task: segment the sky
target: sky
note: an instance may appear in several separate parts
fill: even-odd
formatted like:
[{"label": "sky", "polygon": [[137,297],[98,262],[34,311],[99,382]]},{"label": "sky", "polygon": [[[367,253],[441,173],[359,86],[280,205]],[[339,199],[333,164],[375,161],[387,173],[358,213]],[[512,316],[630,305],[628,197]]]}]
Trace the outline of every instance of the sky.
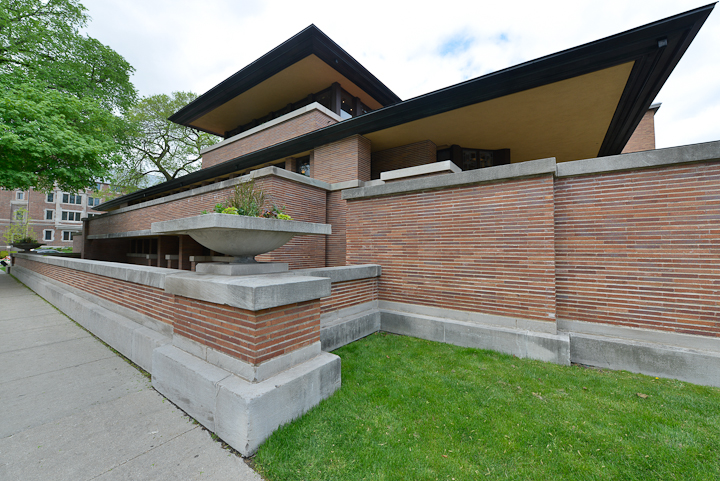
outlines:
[{"label": "sky", "polygon": [[[124,56],[136,70],[132,80],[142,96],[181,91],[203,93],[308,26],[317,26],[404,100],[498,70],[570,48],[705,5],[708,1],[672,0],[536,1],[496,1],[468,0],[418,1],[365,0],[361,2],[276,0],[81,0],[91,18],[86,32]],[[654,101],[663,103],[655,118],[657,148],[720,140],[720,8],[715,9]]]}]

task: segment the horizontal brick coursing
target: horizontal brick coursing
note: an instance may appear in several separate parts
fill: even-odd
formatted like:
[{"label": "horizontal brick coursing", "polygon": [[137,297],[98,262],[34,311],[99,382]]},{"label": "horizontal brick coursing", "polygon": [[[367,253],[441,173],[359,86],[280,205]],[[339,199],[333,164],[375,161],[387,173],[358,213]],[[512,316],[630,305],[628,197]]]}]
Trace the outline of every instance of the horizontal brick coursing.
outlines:
[{"label": "horizontal brick coursing", "polygon": [[393,148],[373,153],[371,163],[371,179],[379,179],[382,172],[418,166],[436,162],[437,154],[437,149],[435,144],[431,141],[427,140]]},{"label": "horizontal brick coursing", "polygon": [[557,179],[556,184],[556,220],[557,300],[558,318],[713,336],[720,336],[720,162]]},{"label": "horizontal brick coursing", "polygon": [[176,312],[175,333],[251,364],[257,364],[320,341],[320,300],[308,301],[255,312],[237,308],[176,296]]},{"label": "horizontal brick coursing", "polygon": [[326,237],[326,267],[343,266],[346,264],[346,224],[347,206],[346,201],[342,199],[341,191],[333,191],[327,193],[327,223],[332,224],[332,234]]},{"label": "horizontal brick coursing", "polygon": [[654,117],[656,110],[647,110],[641,121],[629,140],[622,152],[622,153],[626,153],[650,150],[655,150],[655,140]]},{"label": "horizontal brick coursing", "polygon": [[384,197],[348,201],[347,254],[348,264],[376,263],[382,265],[383,273],[379,281],[379,299],[553,322],[555,314],[554,261],[553,176],[547,175],[533,178]]},{"label": "horizontal brick coursing", "polygon": [[[212,211],[215,204],[224,202],[233,194],[234,188],[228,188],[125,212],[92,218],[88,223],[88,234],[109,234],[150,229],[153,222],[182,218],[198,215],[204,210]],[[268,203],[285,206],[286,212],[296,220],[308,222],[324,223],[326,214],[326,192],[321,189],[275,176],[268,176],[256,180],[256,185],[266,191]],[[287,262],[294,268],[325,267],[325,241],[324,236],[301,236],[295,238],[283,247],[257,260]],[[91,241],[95,249],[102,249],[105,240]],[[168,250],[165,254],[178,254]]]},{"label": "horizontal brick coursing", "polygon": [[370,279],[361,279],[357,280],[333,283],[330,296],[325,298],[321,299],[321,313],[324,314],[356,305],[378,300],[378,278],[372,278]]},{"label": "horizontal brick coursing", "polygon": [[312,170],[312,177],[329,183],[335,183],[353,180],[369,181],[371,173],[371,143],[366,137],[355,135],[345,139],[319,147],[314,150]]},{"label": "horizontal brick coursing", "polygon": [[51,265],[20,258],[16,258],[14,264],[28,269],[42,275],[119,305],[123,306],[162,322],[172,325],[175,316],[174,295],[166,293],[161,289],[120,280],[63,267]]},{"label": "horizontal brick coursing", "polygon": [[215,149],[204,154],[202,158],[202,168],[207,168],[238,157],[322,128],[338,122],[334,119],[316,109],[291,119]]}]

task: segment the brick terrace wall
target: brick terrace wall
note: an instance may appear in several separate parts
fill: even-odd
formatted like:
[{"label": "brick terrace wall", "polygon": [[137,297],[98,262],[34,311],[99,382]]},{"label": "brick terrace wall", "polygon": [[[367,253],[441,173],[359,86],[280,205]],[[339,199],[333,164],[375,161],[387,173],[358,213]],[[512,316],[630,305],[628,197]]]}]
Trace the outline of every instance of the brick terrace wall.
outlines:
[{"label": "brick terrace wall", "polygon": [[375,278],[357,280],[333,283],[331,289],[331,296],[321,299],[321,313],[324,314],[356,305],[378,300],[378,279]]},{"label": "brick terrace wall", "polygon": [[[154,222],[198,215],[204,210],[211,211],[216,203],[223,202],[233,193],[233,187],[228,188],[115,214],[110,214],[93,218],[88,223],[88,234],[117,233],[149,229]],[[324,190],[275,176],[268,176],[256,179],[256,185],[264,189],[270,200],[278,205],[285,205],[287,214],[291,215],[295,220],[324,223],[326,214],[325,210],[326,194]],[[286,245],[270,254],[258,257],[258,260],[285,262],[289,262],[292,268],[325,267],[325,236],[301,236],[295,238]],[[99,250],[106,241],[96,240],[91,243]],[[95,255],[106,256],[107,252]],[[86,257],[99,259],[104,257]],[[125,260],[117,260],[121,262],[129,262]]]},{"label": "brick terrace wall", "polygon": [[161,289],[120,280],[63,267],[51,265],[20,258],[15,258],[14,265],[23,267],[67,285],[97,296],[108,301],[130,308],[138,312],[165,323],[172,325],[175,314],[174,296],[166,293]]},{"label": "brick terrace wall", "polygon": [[312,177],[330,183],[342,182],[352,180],[359,180],[366,181],[370,180],[371,170],[371,143],[366,137],[355,135],[350,137],[315,149],[313,158]]},{"label": "brick terrace wall", "polygon": [[556,179],[557,310],[559,318],[720,337],[720,163],[714,162]]},{"label": "brick terrace wall", "polygon": [[327,223],[332,224],[332,234],[326,237],[326,267],[342,266],[346,265],[346,227],[347,205],[346,201],[341,198],[341,191],[327,192]]},{"label": "brick terrace wall", "polygon": [[375,263],[382,265],[383,273],[379,281],[379,299],[391,301],[555,322],[555,289],[553,195],[553,175],[542,176],[451,188],[435,191],[415,192],[383,197],[348,200],[347,250],[347,264]]},{"label": "brick terrace wall", "polygon": [[176,314],[175,333],[249,363],[256,364],[314,343],[320,340],[320,300],[308,301],[255,312],[227,306],[176,296]]},{"label": "brick terrace wall", "polygon": [[379,179],[382,172],[423,165],[436,162],[437,155],[436,154],[437,149],[435,144],[431,141],[427,140],[377,152],[372,153],[371,172],[371,179]]},{"label": "brick terrace wall", "polygon": [[622,152],[622,153],[626,153],[650,150],[655,149],[655,140],[654,117],[656,110],[652,109],[646,112]]},{"label": "brick terrace wall", "polygon": [[240,156],[319,129],[338,122],[337,121],[316,109],[248,136],[205,153],[202,158],[202,168],[207,168]]}]

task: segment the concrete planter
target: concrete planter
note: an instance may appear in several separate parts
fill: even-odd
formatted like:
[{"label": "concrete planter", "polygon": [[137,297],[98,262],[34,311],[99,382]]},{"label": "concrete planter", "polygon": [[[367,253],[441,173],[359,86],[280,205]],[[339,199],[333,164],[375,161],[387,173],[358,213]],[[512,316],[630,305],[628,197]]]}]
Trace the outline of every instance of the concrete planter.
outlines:
[{"label": "concrete planter", "polygon": [[35,242],[22,242],[20,243],[11,243],[11,247],[12,246],[16,248],[22,249],[23,252],[28,252],[32,249],[35,249],[45,244],[43,244]]},{"label": "concrete planter", "polygon": [[153,223],[151,229],[153,234],[187,234],[202,245],[214,251],[235,257],[235,262],[242,263],[254,263],[254,257],[271,251],[281,247],[297,235],[331,235],[331,226],[327,224],[310,223],[295,221],[213,213],[186,218]]}]

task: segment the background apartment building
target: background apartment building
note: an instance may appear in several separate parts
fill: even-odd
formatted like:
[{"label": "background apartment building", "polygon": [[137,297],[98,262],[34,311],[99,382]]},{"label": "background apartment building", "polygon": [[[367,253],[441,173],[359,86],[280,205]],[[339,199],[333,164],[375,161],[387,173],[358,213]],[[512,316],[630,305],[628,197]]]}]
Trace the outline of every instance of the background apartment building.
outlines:
[{"label": "background apartment building", "polygon": [[[109,185],[104,183],[98,183],[95,190],[89,189],[81,193],[73,193],[65,192],[57,188],[50,192],[43,192],[32,190],[10,190],[0,189],[0,234],[4,233],[7,227],[12,223],[20,220],[21,209],[27,209],[31,220],[30,225],[39,241],[47,246],[58,247],[72,247],[72,237],[74,233],[81,231],[82,227],[81,219],[90,214],[98,214],[102,212],[93,209],[102,202],[99,192],[106,194],[109,190]],[[0,240],[0,244],[4,244],[4,240]]]}]

